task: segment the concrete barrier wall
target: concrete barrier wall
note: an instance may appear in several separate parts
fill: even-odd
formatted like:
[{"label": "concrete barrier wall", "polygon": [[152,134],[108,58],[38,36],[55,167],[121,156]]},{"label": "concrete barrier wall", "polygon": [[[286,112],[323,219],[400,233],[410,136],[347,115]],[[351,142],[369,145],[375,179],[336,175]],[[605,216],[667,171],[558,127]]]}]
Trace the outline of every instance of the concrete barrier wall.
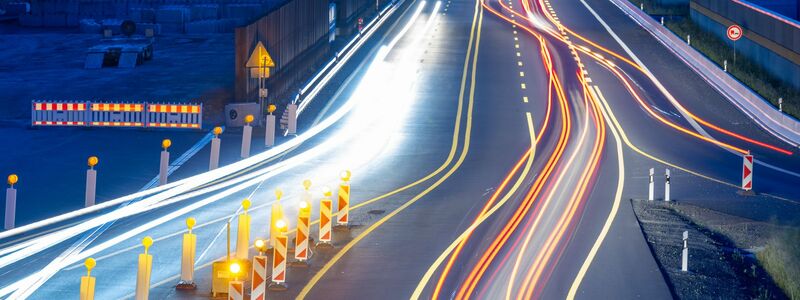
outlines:
[{"label": "concrete barrier wall", "polygon": [[[281,74],[295,59],[320,43],[326,43],[329,28],[328,11],[329,0],[292,0],[269,12],[251,24],[235,29],[235,100],[240,101],[249,101],[257,98],[257,82],[250,78],[245,64],[258,42],[262,42],[272,57],[276,66],[270,70],[271,75]],[[271,89],[270,94],[280,93]]]},{"label": "concrete barrier wall", "polygon": [[726,37],[726,28],[733,24],[739,24],[745,31],[745,37],[735,42],[736,50],[756,62],[767,70],[774,76],[795,87],[800,89],[800,23],[749,3],[741,1],[692,0],[690,4],[690,17],[699,25],[706,30],[713,33],[729,44],[733,48],[735,44]]}]

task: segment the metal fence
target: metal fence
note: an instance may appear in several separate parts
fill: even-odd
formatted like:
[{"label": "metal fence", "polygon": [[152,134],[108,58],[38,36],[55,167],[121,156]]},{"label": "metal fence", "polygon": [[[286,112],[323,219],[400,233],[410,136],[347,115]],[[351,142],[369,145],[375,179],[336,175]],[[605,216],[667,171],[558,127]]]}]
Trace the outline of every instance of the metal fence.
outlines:
[{"label": "metal fence", "polygon": [[118,102],[102,103],[67,101],[48,101],[32,100],[31,121],[32,126],[77,126],[100,127],[137,127],[170,128],[200,129],[202,125],[202,104],[126,103]]}]

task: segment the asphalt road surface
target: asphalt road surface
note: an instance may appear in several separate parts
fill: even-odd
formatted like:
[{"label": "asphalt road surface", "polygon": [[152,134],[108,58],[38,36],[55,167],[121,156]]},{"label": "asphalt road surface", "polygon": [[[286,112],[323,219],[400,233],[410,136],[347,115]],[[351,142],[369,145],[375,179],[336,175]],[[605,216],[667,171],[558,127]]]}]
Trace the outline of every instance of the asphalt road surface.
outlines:
[{"label": "asphalt road surface", "polygon": [[[300,136],[281,140],[288,144],[317,128],[326,127],[297,146],[271,150],[221,169],[230,173],[181,182],[122,208],[110,208],[2,240],[0,260],[0,295],[41,299],[77,294],[83,258],[96,257],[97,299],[131,298],[135,289],[137,256],[143,250],[140,241],[146,234],[155,238],[150,296],[155,299],[209,298],[212,263],[226,256],[226,221],[230,221],[234,246],[241,199],[251,199],[252,238],[267,237],[275,188],[285,191],[282,201],[290,228],[294,228],[303,179],[311,179],[314,199],[320,198],[320,186],[336,187],[341,169],[353,171],[350,229],[334,231],[334,250],[315,250],[307,268],[288,267],[287,291],[267,293],[269,299],[564,298],[664,299],[673,297],[634,217],[629,199],[647,199],[650,168],[655,168],[656,200],[664,199],[664,169],[671,169],[671,200],[693,203],[735,215],[796,225],[800,206],[798,150],[765,132],[611,3],[604,1],[560,1],[456,0],[436,2],[406,0],[339,78],[301,121]],[[185,217],[197,218],[196,291],[176,291]],[[754,195],[739,194],[742,155],[748,151],[756,156]],[[185,172],[202,172],[203,163],[193,163]],[[313,202],[311,220],[318,220],[318,202]],[[316,223],[311,225],[311,237],[318,238]]]}]

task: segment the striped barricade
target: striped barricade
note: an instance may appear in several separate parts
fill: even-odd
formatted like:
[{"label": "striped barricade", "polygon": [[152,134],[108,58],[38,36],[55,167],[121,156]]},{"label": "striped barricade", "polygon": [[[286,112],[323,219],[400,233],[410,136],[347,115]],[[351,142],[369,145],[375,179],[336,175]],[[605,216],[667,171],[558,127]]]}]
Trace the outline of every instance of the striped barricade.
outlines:
[{"label": "striped barricade", "polygon": [[91,103],[91,126],[108,127],[144,127],[146,114],[145,116],[144,110],[145,104],[131,103]]},{"label": "striped barricade", "polygon": [[34,100],[32,103],[32,126],[87,126],[87,106],[85,102],[68,102],[40,101]]},{"label": "striped barricade", "polygon": [[148,104],[147,112],[148,118],[147,127],[168,128],[191,128],[198,129],[202,127],[202,104]]}]

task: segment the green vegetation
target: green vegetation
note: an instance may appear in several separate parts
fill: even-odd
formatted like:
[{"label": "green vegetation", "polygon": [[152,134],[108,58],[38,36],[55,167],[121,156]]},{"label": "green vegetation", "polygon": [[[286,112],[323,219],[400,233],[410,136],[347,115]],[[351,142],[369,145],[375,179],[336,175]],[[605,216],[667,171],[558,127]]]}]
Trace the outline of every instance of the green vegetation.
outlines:
[{"label": "green vegetation", "polygon": [[662,5],[653,0],[629,0],[638,7],[643,2],[648,15],[664,15],[669,16],[665,22],[665,26],[678,36],[685,40],[687,35],[691,35],[691,46],[722,67],[726,59],[728,63],[728,72],[738,80],[777,107],[779,98],[783,98],[783,111],[796,118],[800,118],[800,90],[786,84],[749,58],[745,57],[742,53],[737,51],[735,63],[733,51],[729,45],[715,35],[705,31],[689,18],[689,10],[688,5]]},{"label": "green vegetation", "polygon": [[794,229],[780,232],[770,239],[765,249],[756,255],[758,259],[764,268],[771,276],[775,282],[784,292],[790,299],[800,299],[800,230]]}]

